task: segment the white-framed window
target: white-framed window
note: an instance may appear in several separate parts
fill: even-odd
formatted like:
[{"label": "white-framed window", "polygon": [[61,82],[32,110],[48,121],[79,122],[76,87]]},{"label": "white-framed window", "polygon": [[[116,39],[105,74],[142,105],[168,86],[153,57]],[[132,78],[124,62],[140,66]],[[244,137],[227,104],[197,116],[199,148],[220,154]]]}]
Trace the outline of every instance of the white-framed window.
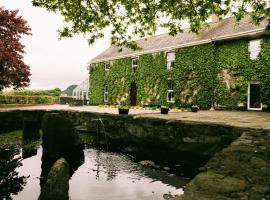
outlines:
[{"label": "white-framed window", "polygon": [[261,49],[261,40],[259,39],[255,39],[257,40],[251,40],[249,43],[249,47],[248,47],[250,55],[250,59],[253,60],[257,59],[260,53]]},{"label": "white-framed window", "polygon": [[108,85],[105,85],[104,88],[104,102],[108,102],[108,96],[109,94],[108,89]]},{"label": "white-framed window", "polygon": [[104,68],[105,72],[109,71],[110,69],[110,63],[104,63]]},{"label": "white-framed window", "polygon": [[174,67],[175,61],[175,52],[167,52],[166,55],[166,61],[167,69],[172,69]]},{"label": "white-framed window", "polygon": [[138,67],[138,58],[136,57],[137,58],[132,58],[132,72],[136,72],[136,71]]},{"label": "white-framed window", "polygon": [[168,86],[167,91],[167,102],[174,102],[174,81],[172,79],[168,79],[167,84],[167,88]]}]

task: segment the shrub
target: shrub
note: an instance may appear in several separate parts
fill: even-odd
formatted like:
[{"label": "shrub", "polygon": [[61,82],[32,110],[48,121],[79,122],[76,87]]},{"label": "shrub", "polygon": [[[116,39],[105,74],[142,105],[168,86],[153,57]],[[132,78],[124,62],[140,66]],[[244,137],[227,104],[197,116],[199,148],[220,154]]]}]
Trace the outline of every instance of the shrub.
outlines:
[{"label": "shrub", "polygon": [[58,100],[58,98],[57,97],[49,96],[32,96],[16,95],[12,95],[0,94],[0,104],[53,104],[57,102]]}]

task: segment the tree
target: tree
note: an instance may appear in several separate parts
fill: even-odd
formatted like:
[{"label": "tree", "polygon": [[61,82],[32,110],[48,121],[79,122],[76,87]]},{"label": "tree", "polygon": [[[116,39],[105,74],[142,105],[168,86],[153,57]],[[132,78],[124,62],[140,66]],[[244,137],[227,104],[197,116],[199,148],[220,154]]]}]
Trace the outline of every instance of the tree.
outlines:
[{"label": "tree", "polygon": [[111,27],[111,44],[118,46],[125,46],[132,49],[136,49],[138,47],[136,43],[132,41],[135,38],[139,38],[155,34],[158,27],[163,27],[168,29],[170,34],[174,35],[183,30],[182,23],[186,19],[189,23],[191,32],[199,33],[198,31],[207,25],[207,20],[213,13],[221,19],[227,15],[235,16],[238,21],[248,14],[255,24],[259,24],[263,19],[270,21],[270,14],[269,1],[265,0],[186,0],[32,0],[34,6],[43,7],[50,11],[60,12],[64,18],[66,25],[59,32],[61,37],[71,37],[77,34],[85,34],[88,38],[89,43],[92,44],[95,40],[104,36],[104,28]]},{"label": "tree", "polygon": [[28,86],[30,81],[29,79],[30,73],[30,67],[23,62],[24,45],[21,44],[20,40],[23,35],[30,35],[31,30],[26,21],[20,16],[18,16],[18,10],[14,11],[10,11],[5,9],[4,7],[0,7],[0,91],[5,88],[12,87],[16,89],[22,87]]}]

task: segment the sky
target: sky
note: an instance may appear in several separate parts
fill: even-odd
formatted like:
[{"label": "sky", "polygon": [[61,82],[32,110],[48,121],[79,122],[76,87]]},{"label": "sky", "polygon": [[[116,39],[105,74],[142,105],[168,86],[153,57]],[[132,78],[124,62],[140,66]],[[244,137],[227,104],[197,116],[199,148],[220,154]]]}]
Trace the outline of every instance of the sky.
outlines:
[{"label": "sky", "polygon": [[57,30],[61,28],[63,24],[62,16],[59,15],[52,12],[49,12],[42,8],[33,7],[30,0],[0,0],[0,6],[4,6],[7,10],[19,10],[19,14],[27,21],[32,30],[32,35],[23,37],[21,41],[25,47],[26,54],[24,56],[24,62],[31,67],[31,76],[30,89],[52,89],[58,87],[63,90],[72,84],[79,84],[88,77],[87,62],[99,54],[110,46],[109,31],[104,38],[97,41],[93,45],[89,46],[86,39],[82,36],[80,36],[59,40]]}]

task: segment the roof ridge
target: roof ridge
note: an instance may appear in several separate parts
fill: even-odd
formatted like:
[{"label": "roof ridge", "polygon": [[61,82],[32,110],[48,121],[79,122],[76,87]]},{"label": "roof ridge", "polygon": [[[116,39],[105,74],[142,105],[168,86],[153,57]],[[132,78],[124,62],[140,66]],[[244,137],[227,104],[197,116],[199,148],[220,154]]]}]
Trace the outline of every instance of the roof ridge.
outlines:
[{"label": "roof ridge", "polygon": [[136,51],[126,48],[119,52],[119,47],[112,45],[100,54],[93,58],[87,63],[94,63],[106,61],[122,57],[126,57],[137,54],[142,54],[145,52],[153,52],[160,49],[166,49],[176,47],[180,47],[194,45],[201,42],[205,42],[212,38],[228,38],[231,36],[238,35],[240,34],[242,38],[246,34],[248,35],[250,31],[256,33],[261,31],[261,29],[265,29],[267,24],[263,21],[260,25],[254,25],[249,17],[245,17],[239,21],[236,29],[234,25],[237,21],[234,16],[231,16],[215,22],[209,22],[209,26],[204,27],[198,34],[193,34],[189,31],[190,28],[183,29],[183,32],[179,33],[174,36],[170,36],[168,32],[135,40],[134,41],[138,43],[138,45],[142,47],[142,50]]},{"label": "roof ridge", "polygon": [[[150,36],[152,35],[150,35],[146,36],[146,37],[134,40],[130,40],[136,42],[137,42],[141,41],[146,40],[149,38],[153,38],[162,36],[163,35],[168,35],[173,37],[175,36],[170,35],[170,33],[168,32],[164,32],[166,33],[162,33],[155,35]],[[215,24],[219,24],[220,23],[225,21],[223,20],[227,20],[235,18],[234,16],[229,16],[231,17],[225,18],[216,22],[210,22],[208,23],[210,26]],[[188,30],[190,30],[190,28],[188,27],[186,28],[185,29],[184,27],[183,32],[178,32],[176,35],[180,33],[182,33]],[[208,28],[207,26],[203,28]],[[109,46],[111,47],[114,45]],[[115,47],[117,47],[116,45]]]}]

